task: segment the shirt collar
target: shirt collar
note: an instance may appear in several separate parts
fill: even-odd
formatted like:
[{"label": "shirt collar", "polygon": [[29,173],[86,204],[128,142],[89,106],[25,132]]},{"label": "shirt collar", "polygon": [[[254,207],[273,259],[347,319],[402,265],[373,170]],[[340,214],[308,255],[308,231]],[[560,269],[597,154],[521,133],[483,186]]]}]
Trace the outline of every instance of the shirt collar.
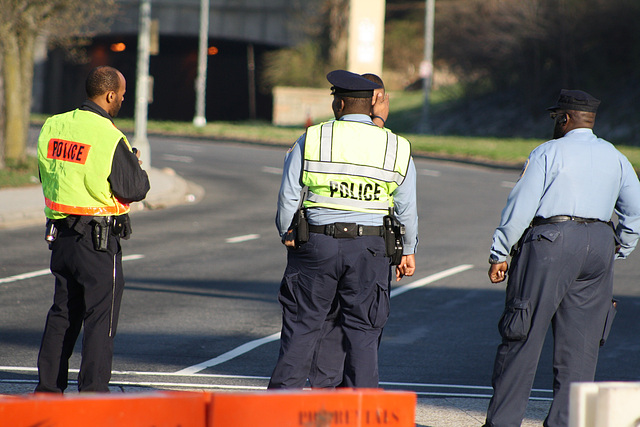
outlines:
[{"label": "shirt collar", "polygon": [[586,133],[593,134],[593,130],[589,128],[577,128],[568,132],[564,135],[565,137],[571,134],[578,133]]},{"label": "shirt collar", "polygon": [[369,124],[374,124],[372,121],[371,117],[365,114],[347,114],[342,116],[339,120],[340,121],[351,121],[364,123]]},{"label": "shirt collar", "polygon": [[94,102],[88,99],[83,102],[79,108],[81,110],[90,111],[94,113],[109,119],[109,120],[113,122],[112,118],[104,109]]}]

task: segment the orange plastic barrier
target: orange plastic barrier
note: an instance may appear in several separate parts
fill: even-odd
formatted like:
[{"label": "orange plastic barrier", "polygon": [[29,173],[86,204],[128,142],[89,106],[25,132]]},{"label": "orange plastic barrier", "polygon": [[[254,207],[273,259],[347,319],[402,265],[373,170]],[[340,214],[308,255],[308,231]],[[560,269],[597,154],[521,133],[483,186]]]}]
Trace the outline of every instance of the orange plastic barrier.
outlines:
[{"label": "orange plastic barrier", "polygon": [[415,427],[415,416],[416,396],[413,392],[387,391],[376,389],[340,389],[327,391],[318,390],[308,391],[279,391],[240,393],[212,393],[208,427],[361,427],[389,426],[398,427]]},{"label": "orange plastic barrier", "polygon": [[0,396],[0,427],[31,427],[35,426],[58,427],[289,427],[414,427],[416,393],[373,389],[340,389],[335,390],[246,392],[242,393],[168,392],[118,394],[86,394],[60,395],[42,394],[15,396]]},{"label": "orange plastic barrier", "polygon": [[207,407],[210,398],[209,394],[197,392],[156,392],[152,393],[108,394],[78,394],[69,396],[42,394],[19,396],[0,396],[0,427],[30,427],[34,426],[61,427],[207,427],[206,421]]}]

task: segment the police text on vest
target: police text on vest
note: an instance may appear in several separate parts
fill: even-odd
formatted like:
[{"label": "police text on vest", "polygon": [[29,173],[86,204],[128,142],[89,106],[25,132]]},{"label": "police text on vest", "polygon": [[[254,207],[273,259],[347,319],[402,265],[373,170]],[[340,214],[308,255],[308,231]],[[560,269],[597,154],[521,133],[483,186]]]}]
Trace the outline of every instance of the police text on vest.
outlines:
[{"label": "police text on vest", "polygon": [[47,158],[77,163],[81,164],[85,164],[91,146],[86,144],[58,139],[53,138],[49,140]]}]

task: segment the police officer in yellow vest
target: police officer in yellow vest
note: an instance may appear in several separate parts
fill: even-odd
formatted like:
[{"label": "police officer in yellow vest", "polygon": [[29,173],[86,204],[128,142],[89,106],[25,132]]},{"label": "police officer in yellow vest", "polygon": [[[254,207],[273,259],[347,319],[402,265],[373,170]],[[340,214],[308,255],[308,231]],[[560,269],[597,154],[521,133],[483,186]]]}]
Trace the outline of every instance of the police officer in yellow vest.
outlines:
[{"label": "police officer in yellow vest", "polygon": [[150,187],[147,173],[140,168],[139,154],[134,152],[123,133],[117,129],[112,121],[120,109],[126,89],[125,77],[115,68],[102,66],[92,70],[86,79],[86,91],[88,98],[78,109],[51,117],[44,124],[38,140],[38,160],[45,201],[45,214],[48,219],[46,237],[52,251],[50,266],[55,279],[54,302],[48,313],[38,359],[39,382],[35,392],[63,393],[68,384],[68,361],[82,326],[84,330],[81,367],[78,377],[78,389],[82,392],[107,392],[111,373],[113,345],[124,284],[120,238],[128,238],[131,233],[129,218],[129,203],[144,199]]},{"label": "police officer in yellow vest", "polygon": [[[334,98],[332,105],[336,120],[309,127],[287,153],[279,196],[276,223],[284,243],[287,247],[287,265],[278,296],[283,312],[280,354],[268,388],[300,388],[305,386],[312,363],[313,354],[327,316],[336,300],[340,307],[340,320],[345,338],[344,387],[378,387],[378,347],[383,329],[389,314],[390,282],[395,271],[396,280],[414,274],[417,239],[416,174],[408,141],[386,129],[381,129],[372,122],[372,110],[377,99],[372,92],[383,87],[359,75],[342,70],[336,70],[327,75]],[[385,244],[385,219],[389,214],[390,207],[404,227],[403,251],[394,269],[390,264],[389,252]],[[308,220],[308,238],[300,235],[302,229],[294,225]],[[304,212],[303,219],[295,213]],[[301,198],[303,210],[299,210]]]}]

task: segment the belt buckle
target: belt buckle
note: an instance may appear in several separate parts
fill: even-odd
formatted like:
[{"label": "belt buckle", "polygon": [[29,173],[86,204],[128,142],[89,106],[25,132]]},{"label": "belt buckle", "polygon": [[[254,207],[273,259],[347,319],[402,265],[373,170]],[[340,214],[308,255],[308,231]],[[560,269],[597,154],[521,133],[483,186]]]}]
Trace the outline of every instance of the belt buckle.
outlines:
[{"label": "belt buckle", "polygon": [[335,233],[335,225],[333,224],[326,224],[325,227],[324,234],[329,236],[334,237]]}]

